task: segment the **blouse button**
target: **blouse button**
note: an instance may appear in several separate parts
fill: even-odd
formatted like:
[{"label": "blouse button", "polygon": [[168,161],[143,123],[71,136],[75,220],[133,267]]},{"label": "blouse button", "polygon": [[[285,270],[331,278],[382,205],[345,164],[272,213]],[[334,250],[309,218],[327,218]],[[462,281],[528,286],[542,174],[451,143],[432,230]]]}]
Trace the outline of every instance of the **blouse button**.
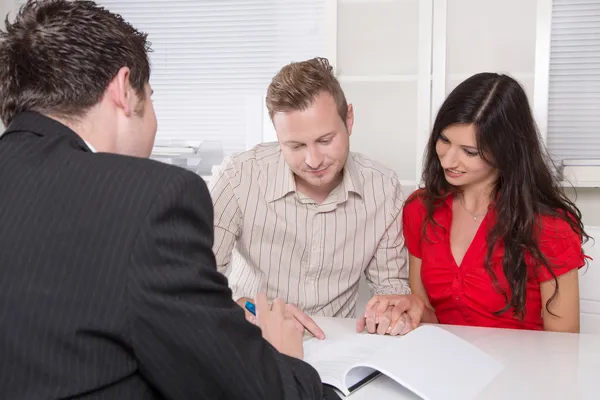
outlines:
[{"label": "blouse button", "polygon": [[455,300],[460,300],[460,296],[457,295],[453,298],[455,298]]}]

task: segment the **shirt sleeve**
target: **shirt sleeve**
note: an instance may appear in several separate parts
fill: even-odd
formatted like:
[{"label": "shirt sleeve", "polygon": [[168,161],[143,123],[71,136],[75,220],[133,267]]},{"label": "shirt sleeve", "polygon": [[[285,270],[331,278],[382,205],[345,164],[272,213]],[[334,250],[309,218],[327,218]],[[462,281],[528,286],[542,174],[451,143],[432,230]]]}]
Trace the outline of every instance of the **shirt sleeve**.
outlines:
[{"label": "shirt sleeve", "polygon": [[404,202],[404,198],[399,181],[393,180],[393,217],[378,245],[377,249],[365,272],[367,280],[371,288],[376,295],[395,294],[406,294],[410,293],[410,288],[408,282],[408,267],[407,258],[402,229],[402,220],[401,215]]},{"label": "shirt sleeve", "polygon": [[[574,269],[581,268],[585,263],[585,256],[582,247],[582,241],[578,234],[574,232],[569,223],[562,219],[554,217],[542,217],[541,222],[541,231],[539,237],[539,246],[541,253],[545,256],[554,275],[558,277]],[[547,281],[553,279],[552,275],[546,267],[539,265],[537,269],[537,276],[540,282]]]},{"label": "shirt sleeve", "polygon": [[403,210],[403,223],[405,244],[410,254],[418,258],[422,258],[421,248],[422,226],[426,213],[420,194],[420,190],[417,190],[410,195]]},{"label": "shirt sleeve", "polygon": [[215,239],[213,249],[216,258],[216,262],[218,271],[224,274],[229,266],[233,249],[237,239],[241,233],[242,221],[242,215],[237,197],[234,192],[234,187],[237,174],[231,159],[226,159],[221,166],[211,181],[209,187],[214,209],[214,231]]}]

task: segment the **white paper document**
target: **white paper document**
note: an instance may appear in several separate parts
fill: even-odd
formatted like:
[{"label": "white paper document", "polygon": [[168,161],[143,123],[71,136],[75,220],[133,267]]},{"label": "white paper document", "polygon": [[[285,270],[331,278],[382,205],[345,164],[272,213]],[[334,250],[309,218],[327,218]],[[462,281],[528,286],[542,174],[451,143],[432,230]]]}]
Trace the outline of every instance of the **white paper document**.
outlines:
[{"label": "white paper document", "polygon": [[382,373],[425,400],[465,400],[472,399],[488,385],[503,369],[502,364],[475,346],[437,326],[424,325],[404,336],[398,337],[371,335],[366,333],[346,335],[323,340],[312,339],[305,342],[305,361],[312,365],[319,373],[323,382],[335,387],[347,397]]}]

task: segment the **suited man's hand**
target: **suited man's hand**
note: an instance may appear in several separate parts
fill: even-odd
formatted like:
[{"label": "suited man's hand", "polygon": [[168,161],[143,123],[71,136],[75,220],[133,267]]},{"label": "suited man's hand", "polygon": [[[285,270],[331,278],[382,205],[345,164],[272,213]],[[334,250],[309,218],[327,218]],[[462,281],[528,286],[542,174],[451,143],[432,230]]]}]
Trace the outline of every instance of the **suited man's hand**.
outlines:
[{"label": "suited man's hand", "polygon": [[255,325],[257,325],[256,318],[253,314],[248,311],[245,307],[246,302],[255,303],[253,302],[255,301],[250,298],[246,297],[241,297],[235,302],[243,309],[244,309],[246,320]]},{"label": "suited man's hand", "polygon": [[262,332],[263,338],[267,341],[283,354],[303,360],[303,337],[304,327],[294,316],[290,310],[281,299],[275,299],[270,307],[265,295],[261,292],[256,298],[256,321]]},{"label": "suited man's hand", "polygon": [[[325,334],[322,329],[318,326],[314,320],[304,312],[296,306],[292,304],[285,304],[286,311],[290,312],[299,323],[311,334],[318,339],[325,339]],[[245,309],[245,305],[246,301],[253,303],[255,302],[251,299],[246,297],[243,297],[237,300],[237,304],[244,309],[246,318],[249,321],[257,326],[256,317],[249,312],[249,311]]]}]

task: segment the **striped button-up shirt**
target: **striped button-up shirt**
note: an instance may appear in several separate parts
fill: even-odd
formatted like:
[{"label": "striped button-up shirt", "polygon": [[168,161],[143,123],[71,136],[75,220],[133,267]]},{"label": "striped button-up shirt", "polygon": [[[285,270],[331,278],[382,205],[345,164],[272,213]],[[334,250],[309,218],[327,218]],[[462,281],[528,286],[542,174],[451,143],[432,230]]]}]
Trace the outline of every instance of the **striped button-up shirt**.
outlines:
[{"label": "striped button-up shirt", "polygon": [[324,202],[319,204],[296,190],[294,175],[284,159],[278,143],[266,143],[224,161],[210,185],[215,212],[215,237],[214,250],[219,270],[224,274],[228,270],[229,282],[235,299],[242,297],[253,297],[262,290],[270,300],[279,297],[312,315],[354,317],[360,277],[364,272],[374,294],[409,293],[407,255],[403,241],[401,211],[404,199],[400,184],[395,173],[356,153],[350,153],[344,170],[341,184],[331,192]]}]

